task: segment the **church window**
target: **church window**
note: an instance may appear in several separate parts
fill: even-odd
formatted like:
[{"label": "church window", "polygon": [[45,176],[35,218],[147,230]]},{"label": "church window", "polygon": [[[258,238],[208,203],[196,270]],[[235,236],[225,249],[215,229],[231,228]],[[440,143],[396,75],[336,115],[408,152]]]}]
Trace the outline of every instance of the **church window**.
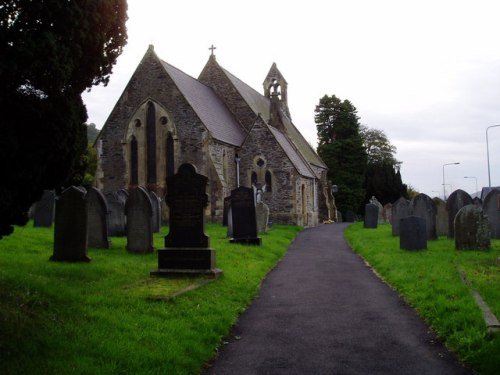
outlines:
[{"label": "church window", "polygon": [[130,185],[138,185],[138,148],[137,141],[134,135],[132,138],[130,144]]},{"label": "church window", "polygon": [[268,192],[272,192],[272,177],[270,171],[266,171],[265,176],[265,191]]},{"label": "church window", "polygon": [[257,165],[258,166],[262,168],[265,164],[265,161],[261,158],[259,158],[256,163]]},{"label": "church window", "polygon": [[252,172],[251,177],[251,185],[256,185],[257,183],[257,176],[256,172]]},{"label": "church window", "polygon": [[163,125],[166,125],[168,122],[168,118],[166,116],[162,116],[160,119],[160,123]]},{"label": "church window", "polygon": [[135,127],[137,128],[141,127],[141,121],[140,119],[136,119],[134,122]]},{"label": "church window", "polygon": [[168,132],[166,142],[166,176],[168,177],[174,175],[174,144],[173,137],[171,132]]},{"label": "church window", "polygon": [[147,180],[148,184],[154,184],[157,182],[156,169],[156,112],[154,104],[151,102],[149,102],[147,108],[146,124],[147,140]]},{"label": "church window", "polygon": [[271,84],[269,88],[271,97],[277,97],[280,101],[281,99],[281,88],[279,83],[277,79],[273,79]]}]

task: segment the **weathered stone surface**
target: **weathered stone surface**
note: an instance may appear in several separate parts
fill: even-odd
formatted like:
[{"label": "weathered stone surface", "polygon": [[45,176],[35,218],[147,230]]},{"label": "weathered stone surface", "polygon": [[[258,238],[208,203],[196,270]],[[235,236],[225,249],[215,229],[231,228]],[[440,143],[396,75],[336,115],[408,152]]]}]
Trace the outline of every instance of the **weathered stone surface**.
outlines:
[{"label": "weathered stone surface", "polygon": [[387,223],[391,224],[392,222],[392,205],[391,203],[387,203],[387,204],[383,206],[383,223]]},{"label": "weathered stone surface", "polygon": [[455,247],[458,250],[486,250],[490,249],[490,237],[491,239],[490,225],[486,216],[481,207],[473,204],[469,204],[461,208],[455,217],[454,223]]},{"label": "weathered stone surface", "polygon": [[125,214],[127,217],[127,251],[137,253],[149,253],[154,251],[153,244],[152,219],[153,212],[152,205],[148,192],[142,187],[136,187],[129,192],[129,196],[125,205]]},{"label": "weathered stone surface", "polygon": [[454,220],[456,215],[461,208],[465,206],[473,203],[472,199],[468,193],[460,189],[453,191],[448,198],[446,202],[446,206],[448,213],[449,224],[448,233],[448,238],[454,238]]},{"label": "weathered stone surface", "polygon": [[125,202],[116,192],[106,192],[104,194],[108,207],[109,212],[108,217],[108,232],[110,236],[126,236],[126,230]]},{"label": "weathered stone surface", "polygon": [[161,216],[162,218],[161,211],[161,200],[155,192],[151,191],[149,192],[152,205],[153,212],[152,219],[152,227],[153,233],[157,233],[160,231],[161,225]]},{"label": "weathered stone surface", "polygon": [[406,250],[418,250],[427,249],[427,237],[426,222],[423,218],[415,216],[408,216],[400,220],[400,248]]},{"label": "weathered stone surface", "polygon": [[378,224],[382,224],[384,222],[383,215],[383,205],[379,202],[375,196],[372,196],[371,200],[370,198],[370,203],[376,205],[378,208]]},{"label": "weathered stone surface", "polygon": [[410,202],[410,215],[417,216],[422,218],[426,220],[427,239],[430,240],[437,239],[436,226],[436,216],[437,212],[436,207],[434,201],[430,197],[425,194],[421,193],[414,197]]},{"label": "weathered stone surface", "polygon": [[108,216],[109,210],[104,195],[97,189],[93,187],[88,189],[86,198],[88,206],[88,218],[87,222],[88,234],[88,246],[92,247],[109,249],[111,245],[111,241],[108,236]]},{"label": "weathered stone surface", "polygon": [[446,203],[442,199],[435,197],[433,200],[435,204],[436,208],[436,232],[437,236],[447,236],[449,231],[448,229],[449,225],[448,212],[446,208]]},{"label": "weathered stone surface", "polygon": [[53,254],[50,260],[57,261],[80,262],[89,262],[90,258],[87,255],[87,217],[88,209],[85,197],[86,193],[85,189],[72,186],[62,192],[61,196],[56,201],[54,237],[54,249]]},{"label": "weathered stone surface", "polygon": [[258,235],[254,196],[254,192],[252,188],[240,187],[231,191],[231,206],[233,237],[230,242],[260,245],[261,243],[261,239]]},{"label": "weathered stone surface", "polygon": [[45,190],[43,194],[41,199],[35,204],[34,211],[34,227],[51,227],[54,221],[55,205],[55,192],[51,190]]},{"label": "weathered stone surface", "polygon": [[400,221],[401,219],[410,215],[410,210],[409,201],[401,196],[392,206],[392,236],[400,236]]},{"label": "weathered stone surface", "polygon": [[495,239],[500,239],[500,189],[492,189],[486,196],[483,203],[482,207],[486,215],[487,215],[491,230],[491,237]]},{"label": "weathered stone surface", "polygon": [[373,229],[377,228],[378,224],[379,212],[379,207],[372,203],[370,203],[365,205],[365,213],[364,224],[364,228]]},{"label": "weathered stone surface", "polygon": [[258,233],[262,233],[267,232],[268,228],[269,212],[269,208],[265,203],[261,202],[258,202],[255,207],[256,211],[257,229]]}]

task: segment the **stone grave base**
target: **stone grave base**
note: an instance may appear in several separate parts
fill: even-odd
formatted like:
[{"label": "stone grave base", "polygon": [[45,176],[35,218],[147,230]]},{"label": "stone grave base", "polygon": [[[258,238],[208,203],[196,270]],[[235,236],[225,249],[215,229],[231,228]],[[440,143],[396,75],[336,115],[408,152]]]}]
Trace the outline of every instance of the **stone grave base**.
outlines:
[{"label": "stone grave base", "polygon": [[230,243],[238,243],[252,245],[256,245],[260,246],[262,244],[262,240],[260,237],[256,237],[254,238],[234,238],[230,239]]},{"label": "stone grave base", "polygon": [[166,248],[164,249],[158,250],[158,269],[150,273],[151,276],[164,276],[184,274],[188,274],[192,275],[197,274],[202,274],[216,278],[222,275],[223,271],[215,267],[215,263],[216,252],[214,249],[204,248]]}]

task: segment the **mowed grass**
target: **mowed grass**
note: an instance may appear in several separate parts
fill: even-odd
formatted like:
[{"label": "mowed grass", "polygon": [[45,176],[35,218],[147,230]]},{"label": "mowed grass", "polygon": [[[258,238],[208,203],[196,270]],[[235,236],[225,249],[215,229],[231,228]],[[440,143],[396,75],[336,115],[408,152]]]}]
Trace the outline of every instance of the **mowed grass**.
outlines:
[{"label": "mowed grass", "polygon": [[[407,251],[399,249],[399,237],[393,237],[391,225],[379,225],[377,229],[364,229],[362,222],[347,227],[345,234],[350,246],[365,259],[382,277],[385,281],[396,289],[404,298],[436,332],[449,349],[457,353],[461,360],[468,364],[481,374],[500,374],[500,332],[488,333],[482,314],[472,297],[469,288],[477,290],[497,317],[500,318],[500,267],[496,261],[500,256],[500,240],[492,240],[491,251],[457,251],[454,247],[454,241],[443,237],[438,240],[428,241],[428,249],[419,251]],[[471,286],[465,286],[458,273],[464,273]]]},{"label": "mowed grass", "polygon": [[[51,374],[198,374],[213,356],[241,312],[247,307],[258,291],[261,281],[285,253],[301,227],[274,225],[271,231],[263,235],[263,245],[259,247],[230,244],[226,237],[226,228],[219,225],[207,225],[212,248],[217,250],[217,266],[224,271],[224,276],[209,283],[203,277],[185,277],[151,278],[148,273],[157,267],[157,254],[142,255],[126,253],[126,238],[114,238],[111,250],[89,249],[90,263],[69,263],[48,261],[53,249],[53,229],[34,228],[31,223],[24,227],[18,227],[13,234],[0,240],[0,371],[3,375],[24,373]],[[154,235],[155,248],[161,248],[169,228],[162,228],[161,233]],[[177,291],[195,286],[199,287],[172,299]]]}]

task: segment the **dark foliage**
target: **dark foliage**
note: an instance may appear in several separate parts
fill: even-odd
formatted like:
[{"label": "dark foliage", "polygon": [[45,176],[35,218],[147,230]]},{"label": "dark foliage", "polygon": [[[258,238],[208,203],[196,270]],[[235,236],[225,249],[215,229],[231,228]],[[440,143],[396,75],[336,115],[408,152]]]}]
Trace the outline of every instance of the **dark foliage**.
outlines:
[{"label": "dark foliage", "polygon": [[27,212],[32,203],[39,199],[44,189],[57,189],[70,184],[79,184],[84,177],[87,140],[85,122],[87,118],[86,110],[81,98],[81,93],[95,84],[107,84],[112,68],[127,39],[125,24],[127,7],[126,0],[4,0],[0,5],[0,85],[0,106],[2,113],[0,148],[0,169],[2,173],[2,183],[0,187],[0,237],[12,233],[12,224],[21,225],[27,223]]}]

